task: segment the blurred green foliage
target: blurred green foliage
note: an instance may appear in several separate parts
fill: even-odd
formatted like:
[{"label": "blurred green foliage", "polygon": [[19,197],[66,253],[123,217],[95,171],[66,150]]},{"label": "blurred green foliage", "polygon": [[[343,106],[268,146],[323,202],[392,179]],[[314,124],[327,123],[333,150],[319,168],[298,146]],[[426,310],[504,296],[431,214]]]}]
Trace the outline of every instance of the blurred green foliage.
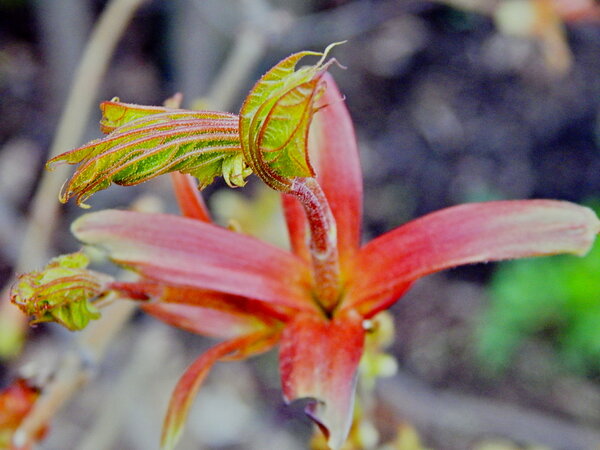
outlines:
[{"label": "blurred green foliage", "polygon": [[552,344],[560,363],[567,368],[581,374],[600,373],[600,245],[597,241],[590,253],[583,258],[568,255],[516,261],[501,265],[493,277],[490,288],[491,303],[482,318],[478,344],[479,355],[484,365],[496,372],[500,372],[508,366],[524,340],[533,337],[544,339]]}]

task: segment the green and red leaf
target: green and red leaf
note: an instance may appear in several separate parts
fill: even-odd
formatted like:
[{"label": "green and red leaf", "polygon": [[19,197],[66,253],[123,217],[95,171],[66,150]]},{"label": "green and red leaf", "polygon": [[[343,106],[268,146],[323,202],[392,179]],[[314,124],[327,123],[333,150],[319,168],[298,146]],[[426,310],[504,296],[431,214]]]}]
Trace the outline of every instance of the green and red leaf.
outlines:
[{"label": "green and red leaf", "polygon": [[16,305],[26,314],[34,317],[30,324],[45,322],[56,322],[72,331],[84,329],[91,320],[100,319],[100,313],[91,302],[106,293],[112,278],[107,275],[86,269],[90,259],[83,253],[79,252],[71,254],[62,255],[51,260],[42,271],[34,271],[20,275],[11,290],[11,302]]},{"label": "green and red leaf", "polygon": [[280,354],[280,368],[284,398],[288,403],[301,398],[309,398],[313,400],[306,408],[307,414],[316,422],[327,437],[330,448],[337,449],[341,447],[347,437],[352,421],[357,370],[363,351],[365,334],[362,323],[362,318],[355,310],[346,310],[329,320],[314,314],[300,314],[287,324],[281,337]]},{"label": "green and red leaf", "polygon": [[[100,108],[102,115],[100,126],[102,132],[108,134],[127,124],[129,126],[121,130],[128,131],[139,126],[137,120],[149,116],[168,113],[172,119],[194,118],[215,119],[228,119],[237,120],[236,116],[232,114],[214,111],[193,111],[165,106],[152,106],[142,105],[120,102],[119,98],[115,97],[110,101],[105,101],[100,104]],[[176,100],[179,104],[180,98]]]},{"label": "green and red leaf", "polygon": [[110,109],[104,104],[104,114],[111,113],[103,126],[105,130],[114,129],[107,137],[95,140],[83,146],[55,157],[47,163],[47,168],[59,163],[80,164],[75,173],[64,186],[60,196],[60,201],[65,202],[74,196],[80,205],[95,192],[107,188],[112,183],[124,185],[135,185],[165,173],[177,171],[190,174],[198,179],[198,186],[202,188],[209,184],[218,176],[223,176],[228,184],[235,186],[244,186],[245,179],[251,172],[244,162],[239,141],[238,117],[232,114],[207,111],[191,111],[158,107],[148,107],[110,102]]},{"label": "green and red leaf", "polygon": [[[325,59],[332,44],[323,53],[304,51],[287,57],[267,72],[255,85],[247,97],[240,111],[240,132],[242,149],[245,161],[251,168],[267,185],[279,191],[287,191],[291,183],[290,178],[299,177],[310,177],[314,175],[308,156],[306,144],[310,122],[315,111],[314,103],[320,94],[320,79],[329,64]],[[296,66],[300,59],[310,55],[322,57],[316,65],[304,67],[296,70]]]},{"label": "green and red leaf", "polygon": [[196,395],[212,366],[220,360],[233,360],[243,357],[247,357],[267,351],[274,346],[279,338],[278,333],[268,332],[258,332],[218,344],[210,349],[198,358],[186,371],[179,381],[173,392],[163,427],[161,443],[161,449],[166,450],[174,449],[182,433],[189,410]]},{"label": "green and red leaf", "polygon": [[361,249],[356,259],[356,270],[361,270],[361,277],[355,277],[349,291],[345,307],[358,309],[363,315],[370,316],[388,307],[417,279],[428,274],[459,265],[562,253],[585,254],[590,248],[600,228],[600,223],[592,210],[568,202],[548,200],[526,200],[522,201],[503,201],[460,205],[435,212],[410,222],[370,242]]},{"label": "green and red leaf", "polygon": [[309,299],[310,274],[306,263],[290,253],[246,235],[239,234],[217,226],[192,219],[163,214],[151,214],[126,211],[107,210],[84,215],[72,224],[72,233],[85,244],[96,245],[106,250],[113,261],[136,271],[149,279],[167,285],[191,287],[251,298],[272,304],[278,307],[312,311],[316,308]]}]

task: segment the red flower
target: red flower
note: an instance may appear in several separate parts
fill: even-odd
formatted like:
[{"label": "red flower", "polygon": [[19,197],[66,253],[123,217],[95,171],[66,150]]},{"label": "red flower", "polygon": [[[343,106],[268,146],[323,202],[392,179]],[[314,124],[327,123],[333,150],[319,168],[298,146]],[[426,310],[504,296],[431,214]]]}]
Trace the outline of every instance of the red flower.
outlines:
[{"label": "red flower", "polygon": [[199,357],[186,371],[174,391],[163,432],[163,448],[175,446],[193,397],[215,361],[245,358],[280,344],[280,367],[283,393],[286,403],[306,396],[314,399],[306,411],[324,431],[332,448],[339,448],[345,440],[351,423],[357,367],[363,353],[364,321],[392,305],[419,277],[457,265],[567,252],[581,255],[589,249],[600,226],[595,214],[588,209],[566,202],[549,200],[507,201],[463,205],[441,210],[405,224],[362,246],[360,242],[362,212],[362,179],[353,127],[347,110],[332,78],[325,74],[326,90],[320,100],[324,106],[315,116],[310,129],[309,149],[317,178],[337,224],[338,277],[333,280],[335,296],[325,300],[319,296],[328,289],[321,274],[315,273],[307,238],[307,219],[297,199],[284,193],[283,198],[292,250],[287,252],[253,238],[212,224],[194,188],[183,175],[175,174],[176,190],[185,217],[111,210],[87,214],[73,223],[72,231],[84,243],[104,247],[114,262],[134,270],[142,277],[137,283],[116,283],[112,286],[132,297],[151,299],[143,305],[145,311],[175,326],[204,335],[226,339]]}]

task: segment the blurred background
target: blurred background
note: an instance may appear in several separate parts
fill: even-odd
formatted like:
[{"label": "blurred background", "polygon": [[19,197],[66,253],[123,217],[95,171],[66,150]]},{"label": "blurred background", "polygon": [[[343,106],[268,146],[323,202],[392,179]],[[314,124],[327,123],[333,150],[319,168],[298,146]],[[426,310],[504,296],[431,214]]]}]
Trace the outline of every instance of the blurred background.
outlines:
[{"label": "blurred background", "polygon": [[[83,212],[73,204],[58,207],[57,192],[67,173],[58,171],[43,177],[43,165],[51,152],[65,151],[99,136],[97,103],[117,96],[130,103],[159,104],[176,92],[183,92],[185,108],[218,108],[236,113],[252,84],[277,61],[298,50],[322,50],[331,42],[349,40],[332,53],[345,68],[331,67],[357,127],[365,185],[365,239],[374,237],[417,216],[458,203],[499,199],[556,198],[596,206],[600,195],[600,5],[593,0],[169,0],[0,0],[0,283],[7,287],[15,272],[40,268],[49,256],[78,249],[67,225]],[[399,360],[397,374],[379,383],[373,422],[383,442],[396,438],[396,449],[510,449],[525,448],[600,449],[600,248],[585,258],[559,257],[502,264],[475,265],[424,278],[392,310],[397,335],[389,352]],[[90,370],[94,377],[53,419],[41,449],[157,449],[161,423],[171,389],[186,366],[213,342],[168,327],[147,316],[135,315],[108,344],[101,361]],[[180,449],[305,449],[312,429],[300,406],[284,407],[280,392],[275,351],[247,362],[218,364],[196,402]],[[51,324],[30,329],[22,349],[14,338],[16,315],[5,301],[0,312],[0,388],[20,373],[50,376],[66,351],[77,347],[77,336]],[[219,182],[205,191],[208,204],[222,225],[234,218],[244,230],[284,242],[277,197],[253,181],[247,189],[232,191]],[[91,208],[130,207],[177,212],[167,176],[134,188],[112,187],[90,199]],[[83,72],[83,50],[108,3],[115,9],[101,29],[116,47],[92,50]],[[58,129],[62,114],[70,108],[71,120]]]}]

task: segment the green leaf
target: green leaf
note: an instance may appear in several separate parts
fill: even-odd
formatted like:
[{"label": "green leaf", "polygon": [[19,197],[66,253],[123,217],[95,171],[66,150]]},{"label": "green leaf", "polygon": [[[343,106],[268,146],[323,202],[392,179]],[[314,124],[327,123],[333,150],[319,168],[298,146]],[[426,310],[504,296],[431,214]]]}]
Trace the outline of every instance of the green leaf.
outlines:
[{"label": "green leaf", "polygon": [[597,276],[600,270],[600,246],[597,241],[585,258],[579,258],[569,255],[554,256],[549,258],[515,261],[501,265],[495,273],[490,286],[490,302],[480,320],[478,351],[481,360],[485,367],[499,373],[509,365],[523,343],[532,339],[544,341],[555,350],[556,361],[579,374],[591,374],[600,372],[600,328],[597,323],[600,318],[600,280]]},{"label": "green leaf", "polygon": [[71,330],[81,330],[92,320],[100,318],[100,314],[91,302],[105,293],[112,278],[106,275],[86,269],[90,259],[84,254],[79,252],[71,254],[63,255],[53,259],[42,271],[34,271],[20,276],[11,291],[11,301],[15,304],[26,314],[34,317],[32,324],[51,321],[56,322]]},{"label": "green leaf", "polygon": [[[135,120],[152,115],[156,115],[164,113],[169,113],[171,118],[190,118],[201,117],[207,119],[226,119],[237,120],[236,116],[231,114],[219,112],[207,111],[192,111],[181,109],[177,109],[166,107],[141,105],[121,102],[118,97],[114,97],[111,101],[105,101],[100,104],[100,109],[102,113],[102,118],[100,122],[101,131],[106,134],[110,133],[117,128],[122,127],[126,124],[130,124],[134,128],[136,127]],[[126,130],[130,128],[122,128],[122,130]]]},{"label": "green leaf", "polygon": [[[251,91],[241,110],[241,119],[232,114],[209,111],[197,111],[123,103],[117,98],[101,104],[102,117],[101,130],[109,135],[51,159],[46,166],[50,169],[57,163],[79,164],[75,173],[63,187],[59,199],[64,203],[74,196],[79,205],[85,207],[85,200],[95,193],[108,187],[113,183],[124,185],[135,185],[165,173],[176,171],[193,175],[198,179],[199,189],[207,186],[219,175],[231,186],[244,186],[246,177],[254,170],[269,186],[282,191],[288,190],[293,178],[315,176],[308,157],[307,140],[310,123],[316,108],[314,104],[323,88],[321,77],[333,60],[325,62],[328,51],[336,44],[332,44],[323,52],[300,52],[285,59],[264,75]],[[316,65],[295,69],[299,59],[309,55],[322,56]]]},{"label": "green leaf", "polygon": [[[311,120],[316,109],[314,105],[323,87],[321,78],[333,60],[325,61],[329,50],[338,43],[329,46],[323,53],[306,51],[294,54],[283,60],[265,74],[255,85],[244,102],[240,112],[240,131],[242,148],[245,161],[258,176],[268,185],[276,190],[287,191],[291,185],[291,178],[315,176],[308,157],[307,136]],[[317,64],[296,69],[296,65],[304,56],[322,56]]]},{"label": "green leaf", "polygon": [[80,164],[73,176],[63,187],[60,198],[63,203],[74,197],[80,206],[86,206],[83,202],[97,191],[107,188],[112,183],[123,185],[135,185],[165,173],[176,171],[190,174],[198,178],[199,189],[213,182],[215,177],[223,175],[230,186],[243,186],[246,178],[251,172],[244,162],[240,146],[237,116],[228,113],[184,110],[158,107],[146,107],[110,101],[100,105],[103,112],[102,128],[107,131],[112,130],[108,136],[58,156],[47,162],[48,169],[57,163]]}]

